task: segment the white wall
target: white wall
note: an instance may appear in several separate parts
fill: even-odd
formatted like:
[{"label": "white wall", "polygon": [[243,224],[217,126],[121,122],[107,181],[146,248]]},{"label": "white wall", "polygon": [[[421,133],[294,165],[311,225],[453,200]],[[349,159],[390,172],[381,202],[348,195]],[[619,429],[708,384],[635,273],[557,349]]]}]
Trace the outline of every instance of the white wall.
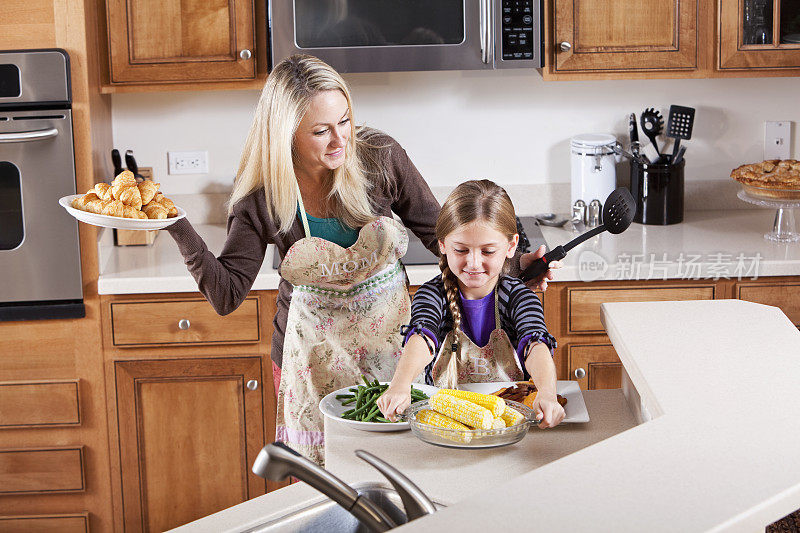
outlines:
[{"label": "white wall", "polygon": [[[686,142],[686,180],[727,180],[731,168],[762,159],[764,120],[793,120],[792,157],[800,157],[800,142],[795,129],[800,120],[800,78],[751,78],[743,79],[544,82],[535,70],[479,71],[357,74],[345,75],[354,95],[356,120],[392,134],[406,149],[432,187],[453,185],[468,177],[487,177],[505,185],[560,183],[569,182],[569,138],[576,134],[588,132],[611,132],[627,143],[627,114],[656,106],[666,117],[670,103],[697,107],[693,139]],[[114,146],[120,150],[133,149],[140,166],[152,166],[163,188],[175,195],[229,190],[258,95],[258,91],[197,92],[115,94],[112,98]],[[208,150],[210,171],[209,175],[180,176],[167,175],[167,150]]]}]

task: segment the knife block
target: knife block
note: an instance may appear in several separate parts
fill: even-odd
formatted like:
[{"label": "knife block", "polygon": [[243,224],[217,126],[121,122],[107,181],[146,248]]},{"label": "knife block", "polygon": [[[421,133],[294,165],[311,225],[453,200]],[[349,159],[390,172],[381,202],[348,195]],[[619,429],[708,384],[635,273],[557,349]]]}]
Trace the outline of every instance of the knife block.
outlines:
[{"label": "knife block", "polygon": [[[114,246],[147,246],[152,245],[159,231],[157,230],[131,230],[113,229],[114,239]],[[152,167],[139,167],[138,172],[143,178],[152,179]]]}]

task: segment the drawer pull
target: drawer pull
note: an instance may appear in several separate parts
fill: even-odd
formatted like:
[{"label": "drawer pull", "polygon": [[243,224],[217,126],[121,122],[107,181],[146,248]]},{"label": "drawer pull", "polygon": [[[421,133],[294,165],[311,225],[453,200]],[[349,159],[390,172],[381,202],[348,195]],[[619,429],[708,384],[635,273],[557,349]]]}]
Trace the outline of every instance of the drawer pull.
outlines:
[{"label": "drawer pull", "polygon": [[586,375],[586,371],[582,368],[577,368],[574,372],[575,377],[578,379],[583,379]]},{"label": "drawer pull", "polygon": [[571,43],[564,41],[559,43],[559,48],[562,52],[566,52],[571,51],[572,47]]},{"label": "drawer pull", "polygon": [[253,379],[251,379],[246,383],[246,387],[250,390],[253,391],[257,390],[258,386],[258,381]]},{"label": "drawer pull", "polygon": [[187,319],[180,319],[178,323],[178,328],[182,330],[187,330],[189,329],[191,325],[189,320]]},{"label": "drawer pull", "polygon": [[248,49],[244,49],[242,50],[241,50],[239,55],[241,59],[245,60],[249,60],[252,56],[252,52]]}]

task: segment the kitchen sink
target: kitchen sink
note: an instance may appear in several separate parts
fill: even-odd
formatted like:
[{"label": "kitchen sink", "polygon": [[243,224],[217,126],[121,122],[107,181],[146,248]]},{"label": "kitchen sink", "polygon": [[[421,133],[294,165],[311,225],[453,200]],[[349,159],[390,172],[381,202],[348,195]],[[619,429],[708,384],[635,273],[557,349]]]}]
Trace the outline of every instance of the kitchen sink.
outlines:
[{"label": "kitchen sink", "polygon": [[[305,533],[369,533],[368,529],[364,526],[352,515],[339,505],[331,500],[324,500],[310,505],[246,530],[242,533],[268,533],[301,531]],[[358,493],[368,498],[382,508],[392,518],[399,524],[403,524],[407,522],[400,495],[388,485],[377,483],[363,483],[351,485]],[[435,508],[440,509],[446,506],[433,500]]]}]

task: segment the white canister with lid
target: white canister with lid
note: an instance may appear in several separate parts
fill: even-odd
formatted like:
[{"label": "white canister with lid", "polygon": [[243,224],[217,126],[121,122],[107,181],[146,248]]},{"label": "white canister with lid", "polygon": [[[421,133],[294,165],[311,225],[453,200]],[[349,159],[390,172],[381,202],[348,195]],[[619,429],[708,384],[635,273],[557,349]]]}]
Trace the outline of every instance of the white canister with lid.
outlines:
[{"label": "white canister with lid", "polygon": [[616,164],[620,159],[614,150],[618,140],[612,134],[581,134],[572,138],[570,143],[571,153],[571,204],[575,205],[576,200],[583,200],[587,206],[596,199],[604,204],[607,197],[616,187]]}]

